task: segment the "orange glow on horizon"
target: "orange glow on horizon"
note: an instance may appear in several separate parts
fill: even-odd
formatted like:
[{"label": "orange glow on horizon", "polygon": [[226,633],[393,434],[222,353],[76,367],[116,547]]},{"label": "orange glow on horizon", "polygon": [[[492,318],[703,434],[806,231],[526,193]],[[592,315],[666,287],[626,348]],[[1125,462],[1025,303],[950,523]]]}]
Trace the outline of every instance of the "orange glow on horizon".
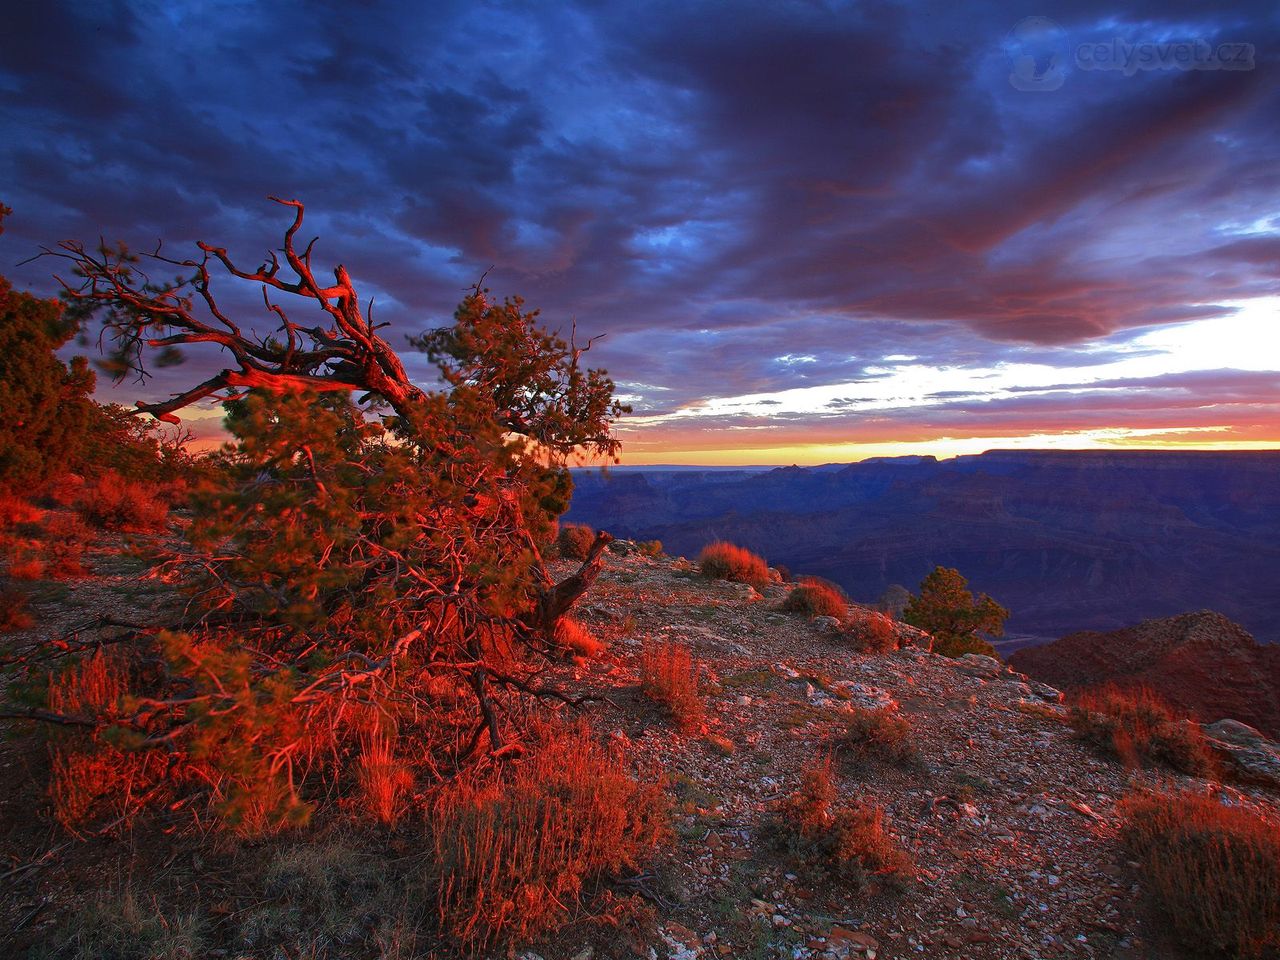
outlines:
[{"label": "orange glow on horizon", "polygon": [[624,445],[621,457],[623,466],[665,465],[716,466],[813,465],[855,462],[875,457],[934,456],[941,459],[978,454],[994,449],[1056,450],[1112,450],[1217,451],[1280,450],[1280,432],[1265,438],[1236,437],[1226,439],[1221,435],[1232,431],[1121,430],[1117,429],[1019,435],[968,437],[937,437],[932,439],[798,443],[773,446],[727,448],[710,446],[685,448],[652,444]]}]

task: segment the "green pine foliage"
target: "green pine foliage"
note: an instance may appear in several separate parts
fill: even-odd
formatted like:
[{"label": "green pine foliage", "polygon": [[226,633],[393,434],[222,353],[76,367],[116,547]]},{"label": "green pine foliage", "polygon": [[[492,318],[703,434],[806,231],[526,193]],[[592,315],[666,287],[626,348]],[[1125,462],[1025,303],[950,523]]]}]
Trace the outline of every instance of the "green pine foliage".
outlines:
[{"label": "green pine foliage", "polygon": [[983,635],[1000,636],[1010,612],[984,593],[975,599],[967,585],[967,581],[956,569],[938,566],[922,582],[919,596],[913,596],[903,612],[903,621],[929,633],[935,638],[934,652],[947,656],[958,657],[971,653],[995,656],[995,649]]},{"label": "green pine foliage", "polygon": [[9,282],[0,276],[0,411],[0,488],[28,491],[43,485],[66,468],[86,433],[92,405],[88,397],[96,382],[85,358],[76,356],[68,366],[55,353],[74,336],[75,326],[66,321],[62,305],[56,300],[45,300],[14,290]]}]

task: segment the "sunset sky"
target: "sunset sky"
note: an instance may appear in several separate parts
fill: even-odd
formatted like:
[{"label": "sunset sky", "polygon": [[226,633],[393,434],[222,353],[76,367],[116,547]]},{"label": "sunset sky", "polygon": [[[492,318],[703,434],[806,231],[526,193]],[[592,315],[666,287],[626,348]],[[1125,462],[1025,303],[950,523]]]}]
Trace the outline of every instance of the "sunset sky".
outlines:
[{"label": "sunset sky", "polygon": [[[591,351],[636,411],[619,425],[625,463],[819,463],[898,453],[958,454],[1011,446],[1277,447],[1280,443],[1280,13],[1276,4],[1080,3],[1013,10],[1009,5],[779,2],[517,4],[441,3],[274,3],[268,19],[257,2],[10,4],[0,45],[0,199],[15,210],[0,241],[0,274],[42,295],[56,292],[50,260],[17,265],[44,244],[99,237],[187,253],[197,238],[220,243],[254,267],[289,222],[267,194],[303,199],[320,261],[343,262],[391,329],[389,340],[446,322],[465,289],[486,270],[495,294],[521,294],[549,323],[607,336]],[[103,395],[129,402],[165,394],[198,376],[189,365]],[[1169,51],[1165,65],[1096,70],[1101,50]],[[1180,64],[1171,54],[1196,42],[1223,60]],[[247,317],[256,309],[251,289],[232,299]],[[198,426],[207,436],[219,415],[210,409]],[[410,368],[430,377],[425,359],[409,355]]]}]

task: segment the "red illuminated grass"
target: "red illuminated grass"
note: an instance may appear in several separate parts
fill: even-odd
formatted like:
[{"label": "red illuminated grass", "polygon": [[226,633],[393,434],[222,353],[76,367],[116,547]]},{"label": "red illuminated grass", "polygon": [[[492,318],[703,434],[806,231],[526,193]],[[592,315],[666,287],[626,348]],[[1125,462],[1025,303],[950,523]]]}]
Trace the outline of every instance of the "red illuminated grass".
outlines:
[{"label": "red illuminated grass", "polygon": [[841,590],[833,584],[818,578],[804,577],[791,591],[781,605],[782,611],[800,613],[811,617],[822,616],[841,618],[848,612],[848,601]]},{"label": "red illuminated grass", "polygon": [[639,866],[642,857],[664,837],[667,829],[666,807],[660,788],[634,780],[618,759],[598,745],[583,728],[553,736],[511,770],[494,772],[487,776],[468,775],[442,792],[431,810],[430,823],[435,864],[436,910],[444,930],[468,952],[481,952],[501,941],[524,941],[550,930],[567,916],[589,878]]},{"label": "red illuminated grass", "polygon": [[586,658],[598,657],[606,648],[604,644],[592,634],[590,630],[574,618],[564,617],[557,623],[555,637],[557,644],[574,655]]},{"label": "red illuminated grass", "polygon": [[726,542],[716,541],[703,548],[698,559],[700,572],[706,577],[750,584],[757,589],[762,589],[769,581],[768,567],[764,559],[744,548]]},{"label": "red illuminated grass", "polygon": [[1149,688],[1106,686],[1079,694],[1068,718],[1077,735],[1133,768],[1161,764],[1181,772],[1197,775],[1209,773],[1214,765],[1198,726],[1177,715],[1166,701]]},{"label": "red illuminated grass", "polygon": [[1238,807],[1226,807],[1212,797],[1188,793],[1143,793],[1128,796],[1119,807],[1126,820],[1121,836],[1142,865],[1143,880],[1154,901],[1183,941],[1221,955],[1244,957],[1270,956],[1280,945],[1280,827]]},{"label": "red illuminated grass", "polygon": [[686,646],[673,643],[647,645],[642,651],[640,662],[641,688],[646,696],[665,705],[680,728],[686,731],[696,728],[703,720],[704,708],[699,689],[699,669]]},{"label": "red illuminated grass", "polygon": [[778,815],[766,827],[766,837],[790,856],[797,867],[811,873],[816,871],[840,880],[853,889],[859,890],[876,881],[892,886],[899,886],[909,879],[913,869],[911,859],[888,832],[881,806],[860,803],[838,803],[829,760],[806,767],[797,790],[782,802]]},{"label": "red illuminated grass", "polygon": [[168,509],[156,486],[128,479],[109,469],[86,483],[77,496],[76,509],[90,522],[99,527],[116,530],[136,530],[153,529],[163,526]]},{"label": "red illuminated grass", "polygon": [[850,618],[843,626],[841,636],[851,644],[859,653],[884,653],[898,648],[897,632],[893,619],[881,612],[867,611]]}]

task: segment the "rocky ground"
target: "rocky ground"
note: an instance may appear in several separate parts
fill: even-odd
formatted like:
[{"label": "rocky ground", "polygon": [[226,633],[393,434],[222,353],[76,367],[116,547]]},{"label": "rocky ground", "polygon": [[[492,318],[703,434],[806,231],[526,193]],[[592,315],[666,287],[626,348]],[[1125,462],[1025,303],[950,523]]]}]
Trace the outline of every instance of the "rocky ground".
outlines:
[{"label": "rocky ground", "polygon": [[[701,579],[685,560],[613,555],[585,604],[581,618],[611,643],[606,656],[579,667],[577,679],[611,698],[595,715],[642,760],[664,771],[679,802],[678,841],[662,862],[654,884],[663,900],[662,936],[670,956],[1027,958],[1040,957],[1178,957],[1186,946],[1170,942],[1144,904],[1141,877],[1117,841],[1116,801],[1134,786],[1162,784],[1218,793],[1223,800],[1277,813],[1280,794],[1273,787],[1228,785],[1164,773],[1130,771],[1074,739],[1057,692],[984,657],[955,661],[910,647],[886,654],[854,654],[825,621],[775,611],[787,588],[774,584],[761,595],[745,585]],[[906,891],[851,894],[833,884],[808,881],[759,841],[762,824],[796,785],[802,768],[830,753],[851,705],[892,705],[910,722],[918,760],[906,765],[833,759],[841,793],[883,804],[894,831],[915,861],[915,879]],[[637,693],[639,654],[645,645],[671,640],[687,645],[705,670],[705,727],[682,735]]]},{"label": "rocky ground", "polygon": [[[1142,877],[1117,841],[1116,803],[1131,787],[1169,781],[1280,817],[1280,755],[1239,724],[1211,725],[1208,731],[1255,773],[1253,786],[1129,770],[1074,739],[1057,692],[984,657],[950,661],[913,645],[887,654],[856,654],[827,621],[777,611],[788,587],[776,583],[760,594],[745,585],[703,579],[686,560],[643,556],[624,543],[608,554],[603,573],[579,607],[580,618],[607,645],[600,657],[556,666],[553,680],[603,698],[585,711],[591,724],[626,748],[646,774],[664,776],[676,807],[675,837],[648,873],[623,885],[656,906],[656,922],[626,932],[584,922],[523,954],[527,960],[778,958],[822,960],[872,958],[1179,958],[1188,955],[1144,904]],[[0,866],[0,956],[9,956],[4,932],[30,946],[123,866],[176,888],[179,898],[234,906],[233,915],[256,905],[232,867],[169,839],[167,827],[148,839],[74,841],[31,813],[42,801],[32,757],[11,744],[0,750],[0,766],[15,786],[0,803],[0,833],[10,848]],[[914,860],[907,888],[851,891],[780,855],[763,840],[763,829],[808,765],[830,756],[840,795],[883,805],[893,834]],[[164,585],[141,577],[147,566],[121,542],[108,541],[89,556],[94,573],[36,598],[41,629],[9,637],[10,652],[104,612],[123,621],[173,599]],[[639,689],[640,652],[669,640],[688,646],[701,667],[704,723],[684,732]],[[914,761],[855,761],[833,749],[855,706],[889,706],[910,722]],[[307,956],[369,956],[367,947],[334,947]],[[393,835],[383,856],[404,856]]]}]

